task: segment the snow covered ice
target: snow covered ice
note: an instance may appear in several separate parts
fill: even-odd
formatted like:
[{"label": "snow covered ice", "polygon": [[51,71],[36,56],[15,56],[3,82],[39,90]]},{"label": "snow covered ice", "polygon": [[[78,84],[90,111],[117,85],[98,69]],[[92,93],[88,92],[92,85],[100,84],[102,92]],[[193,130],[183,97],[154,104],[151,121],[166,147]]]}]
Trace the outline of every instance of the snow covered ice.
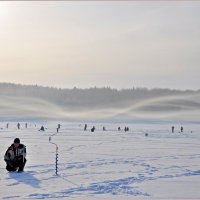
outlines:
[{"label": "snow covered ice", "polygon": [[[49,143],[49,135],[56,133],[57,122],[46,122],[28,123],[28,128],[25,128],[25,122],[21,122],[21,129],[18,130],[14,122],[10,123],[7,130],[5,122],[0,124],[1,152],[0,157],[0,199],[56,199],[60,198],[73,199],[135,199],[200,199],[200,192],[199,188],[200,184],[200,125],[196,124],[184,124],[184,132],[180,133],[180,124],[175,124],[175,132],[171,134],[171,124],[164,123],[146,124],[94,123],[88,124],[88,130],[84,131],[84,123],[61,123],[61,128],[58,134],[52,137],[52,142],[58,143],[58,176],[55,175],[55,146]],[[11,145],[15,137],[19,137],[22,143],[26,145],[27,151],[27,162],[24,173],[8,173],[5,168],[5,164],[3,157],[7,147]],[[42,125],[47,128],[44,132],[38,131]],[[90,130],[93,125],[97,128],[93,134]],[[129,132],[124,132],[125,125],[129,127]],[[101,130],[104,125],[106,127],[106,131]],[[117,130],[120,125],[121,131]],[[148,136],[144,135],[148,132]]]}]

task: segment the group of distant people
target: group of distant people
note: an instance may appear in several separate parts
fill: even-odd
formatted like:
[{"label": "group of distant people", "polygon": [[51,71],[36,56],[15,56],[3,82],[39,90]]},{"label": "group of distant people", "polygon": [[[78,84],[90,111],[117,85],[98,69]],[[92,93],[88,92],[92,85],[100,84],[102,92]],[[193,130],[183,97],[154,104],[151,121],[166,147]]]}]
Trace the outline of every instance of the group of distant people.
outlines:
[{"label": "group of distant people", "polygon": [[[20,129],[20,123],[17,123],[17,128]],[[29,127],[28,126],[27,122],[26,124],[25,122],[25,128]],[[7,127],[8,129],[8,125],[7,123]]]},{"label": "group of distant people", "polygon": [[[125,132],[129,131],[129,127],[127,127],[125,126],[124,130]],[[118,131],[121,131],[121,127],[118,127]]]},{"label": "group of distant people", "polygon": [[[173,126],[171,128],[173,134],[175,130],[175,127]],[[183,126],[181,126],[180,131],[181,132],[183,132]]]},{"label": "group of distant people", "polygon": [[[95,127],[94,125],[91,129],[91,132],[94,132],[95,131]],[[85,124],[84,129],[84,131],[87,131],[87,124]]]},{"label": "group of distant people", "polygon": [[[129,127],[125,126],[124,131],[127,132],[129,131]],[[42,127],[38,130],[41,131],[45,131],[45,130],[44,126],[40,126]],[[96,128],[95,127],[94,125],[90,130],[92,132],[94,132]],[[174,133],[175,129],[175,128],[173,125],[171,128],[172,133]],[[59,123],[57,129],[56,127],[57,133],[61,127],[61,126]],[[85,124],[84,127],[84,131],[88,130],[87,129],[87,124]],[[21,127],[20,123],[17,123],[17,128],[20,129],[20,125]],[[103,131],[106,131],[106,127],[104,125],[103,127]],[[183,126],[181,126],[180,131],[181,132],[183,132]],[[27,122],[26,124],[25,122],[25,128],[29,127],[28,126]],[[118,131],[121,131],[121,127],[118,127]],[[7,128],[9,127],[9,123],[8,122],[6,126]]]},{"label": "group of distant people", "polygon": [[[127,132],[129,131],[129,127],[127,126],[125,126],[124,131]],[[94,126],[90,129],[92,133],[93,132],[95,131],[95,126]],[[173,125],[171,128],[172,133],[174,133],[175,129],[175,128]],[[85,124],[84,127],[84,131],[88,130],[87,129],[87,124]],[[183,132],[183,126],[181,126],[180,131],[181,132]],[[106,129],[104,125],[103,127],[103,131],[106,131]],[[121,127],[118,127],[118,131],[121,131]]]},{"label": "group of distant people", "polygon": [[[129,127],[125,126],[124,130],[125,132],[129,131]],[[89,130],[92,132],[96,131],[95,130],[95,126],[94,126]],[[84,131],[87,131],[87,124],[85,124],[84,127]],[[106,127],[104,125],[102,129],[104,130],[102,131],[106,131]],[[118,127],[118,131],[121,131],[121,127]]]},{"label": "group of distant people", "polygon": [[[21,128],[21,124],[19,123],[17,123],[17,128],[20,129]],[[28,123],[25,123],[25,128],[28,128]],[[7,130],[9,127],[9,123],[7,123],[6,126]],[[30,125],[31,127],[31,124]],[[36,126],[36,125],[35,124],[35,126]]]}]

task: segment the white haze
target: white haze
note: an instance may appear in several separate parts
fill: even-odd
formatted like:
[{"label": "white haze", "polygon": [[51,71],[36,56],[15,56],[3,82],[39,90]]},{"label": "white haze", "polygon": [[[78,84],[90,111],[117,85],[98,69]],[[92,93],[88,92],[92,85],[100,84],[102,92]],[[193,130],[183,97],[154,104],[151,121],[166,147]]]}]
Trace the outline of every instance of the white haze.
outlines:
[{"label": "white haze", "polygon": [[86,108],[82,107],[79,109],[74,109],[69,106],[64,106],[41,99],[37,98],[24,97],[6,96],[1,95],[0,102],[0,118],[9,119],[22,119],[26,120],[29,119],[70,120],[106,120],[110,121],[117,120],[133,120],[138,119],[145,120],[143,119],[156,120],[182,120],[197,121],[200,117],[200,95],[197,94],[193,95],[178,95],[147,99],[148,100],[142,100],[139,102],[129,102],[123,105],[117,107],[93,108]]}]

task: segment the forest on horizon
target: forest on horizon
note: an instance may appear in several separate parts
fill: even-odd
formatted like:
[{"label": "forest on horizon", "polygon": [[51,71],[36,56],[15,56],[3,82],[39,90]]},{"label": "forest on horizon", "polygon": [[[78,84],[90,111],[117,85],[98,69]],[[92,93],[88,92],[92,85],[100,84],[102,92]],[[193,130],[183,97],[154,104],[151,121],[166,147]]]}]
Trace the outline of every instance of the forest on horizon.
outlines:
[{"label": "forest on horizon", "polygon": [[108,107],[112,106],[116,107],[125,105],[130,102],[132,103],[136,103],[142,100],[163,97],[167,96],[188,95],[200,94],[200,90],[182,90],[154,88],[155,89],[141,88],[117,89],[113,89],[109,87],[101,87],[103,88],[94,87],[82,89],[75,87],[72,89],[64,89],[52,87],[47,87],[35,85],[26,85],[10,83],[0,83],[0,95],[9,96],[20,97],[37,98],[41,99],[57,104],[64,106],[77,107]]}]

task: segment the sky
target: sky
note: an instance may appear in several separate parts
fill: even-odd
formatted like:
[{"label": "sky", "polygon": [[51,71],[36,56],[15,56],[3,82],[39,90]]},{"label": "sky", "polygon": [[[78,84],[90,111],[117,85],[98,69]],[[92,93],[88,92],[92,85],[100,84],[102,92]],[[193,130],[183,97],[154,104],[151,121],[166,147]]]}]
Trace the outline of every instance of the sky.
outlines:
[{"label": "sky", "polygon": [[80,88],[99,87],[123,88],[142,87],[152,88],[191,89],[200,89],[200,38],[200,1],[154,1],[87,1],[15,1],[10,2],[0,1],[0,82],[5,82],[27,84],[34,84],[64,88],[71,88],[76,87]]}]

